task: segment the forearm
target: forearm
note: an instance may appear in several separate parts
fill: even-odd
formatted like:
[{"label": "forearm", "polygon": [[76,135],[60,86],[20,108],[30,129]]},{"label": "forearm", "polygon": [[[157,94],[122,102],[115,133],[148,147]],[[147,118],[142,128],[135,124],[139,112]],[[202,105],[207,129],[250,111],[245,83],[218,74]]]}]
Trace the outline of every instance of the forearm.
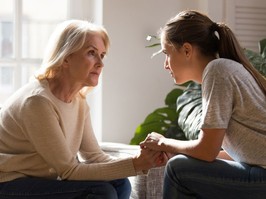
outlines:
[{"label": "forearm", "polygon": [[214,151],[213,152],[207,147],[201,144],[199,140],[182,141],[182,140],[167,139],[166,143],[164,144],[162,144],[162,150],[168,153],[175,154],[184,154],[195,158],[204,160],[208,161],[212,161],[216,155]]},{"label": "forearm", "polygon": [[141,147],[145,147],[158,151],[163,151],[167,153],[174,154],[183,154],[199,159],[207,161],[212,161],[216,158],[219,153],[221,146],[223,135],[224,134],[223,130],[216,130],[215,134],[212,131],[206,130],[205,134],[201,131],[197,140],[193,140],[185,141],[166,138],[156,133],[152,133],[148,135],[144,142],[141,143]]}]

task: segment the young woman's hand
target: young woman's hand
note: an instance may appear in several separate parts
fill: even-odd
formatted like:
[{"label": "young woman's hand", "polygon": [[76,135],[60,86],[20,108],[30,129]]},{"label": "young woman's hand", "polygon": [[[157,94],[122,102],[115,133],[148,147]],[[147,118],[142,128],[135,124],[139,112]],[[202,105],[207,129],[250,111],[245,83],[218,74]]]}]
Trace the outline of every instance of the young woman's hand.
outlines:
[{"label": "young woman's hand", "polygon": [[168,152],[166,148],[167,144],[167,143],[169,139],[166,138],[162,135],[158,133],[154,132],[153,132],[149,134],[148,135],[144,141],[140,143],[140,147],[143,149],[147,148],[153,150],[158,151],[162,151],[167,158],[168,159],[169,159],[175,155],[173,154]]},{"label": "young woman's hand", "polygon": [[162,147],[164,144],[167,138],[166,139],[163,135],[153,132],[149,134],[148,135],[143,142],[140,143],[140,147],[143,149],[148,148],[152,150],[158,151],[162,151]]}]

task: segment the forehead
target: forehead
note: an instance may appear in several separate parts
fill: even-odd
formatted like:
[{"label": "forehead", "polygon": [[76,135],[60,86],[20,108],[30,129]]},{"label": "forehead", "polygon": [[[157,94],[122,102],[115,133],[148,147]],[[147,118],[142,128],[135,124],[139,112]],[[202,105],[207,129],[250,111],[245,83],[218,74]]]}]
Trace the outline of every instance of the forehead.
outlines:
[{"label": "forehead", "polygon": [[93,46],[95,48],[97,48],[97,50],[102,51],[106,51],[106,47],[104,43],[104,41],[101,35],[99,34],[89,34],[91,35],[87,35],[86,38],[84,45],[84,48],[87,48]]},{"label": "forehead", "polygon": [[168,43],[166,40],[166,37],[164,33],[162,33],[160,37],[160,40],[162,48],[163,48],[167,47],[165,46],[169,44]]},{"label": "forehead", "polygon": [[173,46],[169,44],[166,40],[162,39],[161,40],[161,46],[162,50],[169,50],[173,48]]}]

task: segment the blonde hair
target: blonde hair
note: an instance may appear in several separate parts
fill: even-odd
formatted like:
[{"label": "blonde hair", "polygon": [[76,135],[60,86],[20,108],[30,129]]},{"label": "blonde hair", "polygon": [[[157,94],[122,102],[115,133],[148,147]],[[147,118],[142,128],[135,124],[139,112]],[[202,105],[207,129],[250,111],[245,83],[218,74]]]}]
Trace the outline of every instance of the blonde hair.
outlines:
[{"label": "blonde hair", "polygon": [[[110,45],[110,41],[106,30],[101,26],[91,23],[87,21],[79,20],[68,20],[59,24],[51,36],[48,43],[41,66],[40,70],[36,73],[36,79],[40,80],[56,78],[60,76],[63,62],[66,57],[75,52],[79,50],[84,46],[86,39],[87,35],[94,35],[96,34],[101,36],[107,51]],[[80,93],[84,98],[89,88],[85,88],[80,91]]]}]

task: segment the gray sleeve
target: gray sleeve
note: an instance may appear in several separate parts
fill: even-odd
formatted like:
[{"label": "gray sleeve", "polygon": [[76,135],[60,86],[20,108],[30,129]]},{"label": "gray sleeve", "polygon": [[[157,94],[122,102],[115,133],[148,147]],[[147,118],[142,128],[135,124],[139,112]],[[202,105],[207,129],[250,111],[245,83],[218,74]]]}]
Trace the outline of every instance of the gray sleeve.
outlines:
[{"label": "gray sleeve", "polygon": [[207,67],[204,72],[202,87],[202,100],[203,105],[202,114],[202,124],[201,128],[227,128],[230,119],[232,114],[233,108],[233,87],[232,83],[230,79],[230,75],[227,74],[227,72],[223,70],[223,67],[219,67],[218,64],[214,64]]}]

